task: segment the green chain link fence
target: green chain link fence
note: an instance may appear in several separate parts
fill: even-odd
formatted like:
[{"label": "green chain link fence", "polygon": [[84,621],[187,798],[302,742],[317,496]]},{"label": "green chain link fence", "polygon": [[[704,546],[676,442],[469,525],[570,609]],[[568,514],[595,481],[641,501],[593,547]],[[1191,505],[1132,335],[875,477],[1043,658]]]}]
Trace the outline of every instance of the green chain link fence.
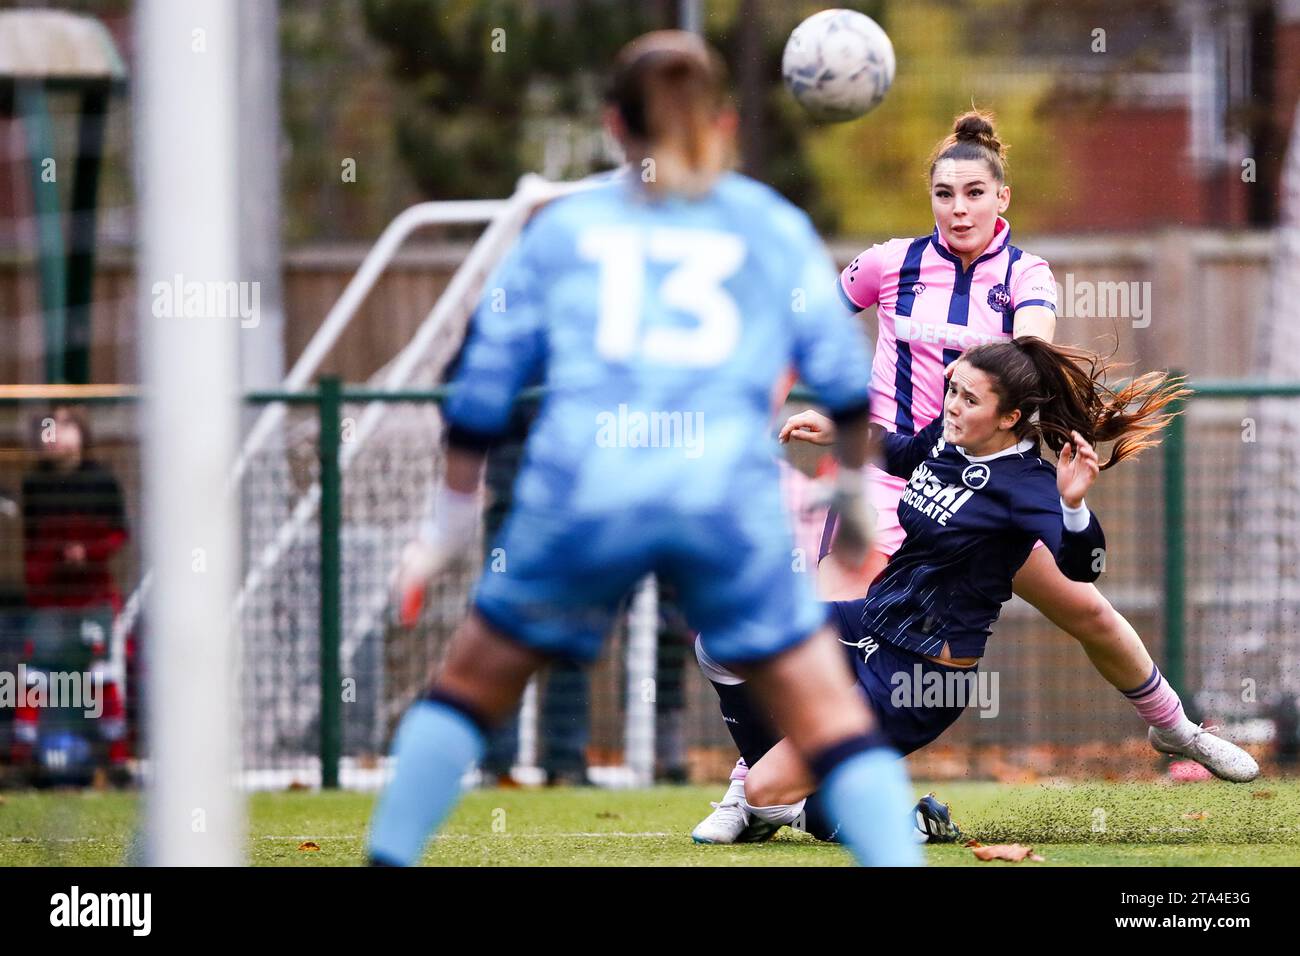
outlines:
[{"label": "green chain link fence", "polygon": [[[423,517],[408,490],[430,480],[427,452],[389,443],[360,449],[346,469],[341,464],[353,428],[368,406],[418,408],[432,419],[445,389],[379,392],[323,378],[315,390],[294,394],[259,390],[245,397],[250,414],[277,402],[287,406],[279,437],[250,460],[242,486],[246,570],[278,547],[261,584],[244,588],[242,669],[244,770],[249,786],[378,786],[391,730],[465,612],[484,549],[479,545],[436,584],[421,625],[411,631],[394,625],[387,587],[392,558]],[[1107,571],[1098,586],[1139,632],[1196,717],[1229,722],[1243,739],[1271,743],[1280,759],[1294,753],[1300,679],[1300,462],[1295,451],[1300,383],[1202,382],[1158,449],[1103,475],[1089,500],[1108,530]],[[926,775],[1001,775],[1018,767],[1033,772],[1107,773],[1129,758],[1151,759],[1132,708],[1094,672],[1078,644],[1016,598],[997,625],[982,669],[998,673],[997,716],[968,712],[944,738],[915,758]],[[628,684],[622,661],[628,634],[622,625],[590,675],[555,672],[544,680],[532,704],[540,715],[499,746],[494,774],[519,761],[564,765],[551,751],[563,741],[583,764],[616,766],[623,761]],[[710,688],[695,666],[689,638],[662,599],[654,723],[657,763],[672,775],[717,778],[735,757]],[[47,396],[0,396],[0,534],[6,627],[0,628],[0,667],[10,669],[20,658],[24,623],[22,478],[36,459],[29,423],[51,405]],[[76,399],[93,421],[94,457],[116,474],[124,492],[131,537],[112,567],[126,599],[141,582],[139,438],[134,396],[120,394]],[[518,448],[489,470],[486,542],[501,522]],[[137,751],[147,753],[137,665],[127,704]],[[138,617],[130,629],[147,662],[147,616]],[[0,760],[7,759],[11,717],[0,711]],[[288,535],[297,508],[299,531]]]}]

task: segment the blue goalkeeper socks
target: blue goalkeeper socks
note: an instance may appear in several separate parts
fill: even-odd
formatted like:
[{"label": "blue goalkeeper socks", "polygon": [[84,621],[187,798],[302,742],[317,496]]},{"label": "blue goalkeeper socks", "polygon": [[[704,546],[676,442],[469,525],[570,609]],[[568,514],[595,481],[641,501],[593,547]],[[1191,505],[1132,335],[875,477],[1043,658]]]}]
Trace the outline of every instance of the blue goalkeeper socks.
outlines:
[{"label": "blue goalkeeper socks", "polygon": [[462,710],[440,700],[420,700],[406,713],[394,739],[392,753],[396,766],[395,775],[382,797],[373,817],[368,848],[370,860],[377,864],[409,866],[418,862],[429,836],[444,820],[459,798],[462,776],[483,756],[484,736],[478,725]]},{"label": "blue goalkeeper socks", "polygon": [[883,737],[871,735],[851,740],[832,748],[813,761],[814,773],[822,780],[820,791],[831,817],[841,822],[836,838],[851,850],[860,864],[868,866],[923,866],[922,851],[915,839],[911,813],[915,803],[904,763],[892,748],[882,745]]}]

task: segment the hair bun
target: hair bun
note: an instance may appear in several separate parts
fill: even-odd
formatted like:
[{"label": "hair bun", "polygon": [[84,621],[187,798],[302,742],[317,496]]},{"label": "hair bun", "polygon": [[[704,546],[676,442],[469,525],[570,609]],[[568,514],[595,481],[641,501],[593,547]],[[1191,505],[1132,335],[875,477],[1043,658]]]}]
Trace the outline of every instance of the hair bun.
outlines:
[{"label": "hair bun", "polygon": [[978,111],[970,111],[957,117],[953,126],[953,135],[957,141],[969,141],[978,142],[997,150],[999,146],[991,115]]},{"label": "hair bun", "polygon": [[998,138],[995,130],[993,113],[973,109],[955,117],[951,133],[932,151],[929,163],[929,178],[933,179],[937,162],[941,159],[972,160],[980,161],[986,164],[994,177],[999,183],[1005,182],[1006,168],[1006,147]]}]

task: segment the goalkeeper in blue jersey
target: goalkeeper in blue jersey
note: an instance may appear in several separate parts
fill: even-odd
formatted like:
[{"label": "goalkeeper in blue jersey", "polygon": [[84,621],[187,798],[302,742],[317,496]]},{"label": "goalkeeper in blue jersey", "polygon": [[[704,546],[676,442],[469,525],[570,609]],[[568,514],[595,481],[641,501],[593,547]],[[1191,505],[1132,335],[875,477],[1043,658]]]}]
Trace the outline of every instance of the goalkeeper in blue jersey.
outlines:
[{"label": "goalkeeper in blue jersey", "polygon": [[791,568],[792,547],[768,425],[772,387],[792,364],[829,407],[839,429],[838,553],[865,560],[870,528],[862,470],[868,456],[869,349],[861,328],[836,300],[834,268],[806,216],[771,190],[726,169],[735,143],[736,113],[726,105],[724,72],[717,54],[692,34],[670,31],[644,35],[619,53],[605,122],[630,159],[624,174],[588,191],[553,202],[536,216],[486,289],[446,408],[449,453],[431,529],[405,554],[398,582],[405,608],[449,554],[465,546],[475,526],[484,453],[502,432],[521,386],[540,376],[547,392],[528,441],[511,512],[497,541],[506,570],[484,570],[470,614],[455,634],[443,667],[403,720],[394,739],[395,776],[378,804],[367,845],[372,863],[411,865],[457,800],[461,776],[481,757],[485,730],[511,713],[532,674],[550,657],[593,660],[624,596],[647,573],[671,585],[691,626],[702,632],[709,655],[744,675],[778,720],[842,825],[841,838],[867,865],[912,865],[921,862],[907,821],[911,800],[904,766],[876,728],[809,582]]}]

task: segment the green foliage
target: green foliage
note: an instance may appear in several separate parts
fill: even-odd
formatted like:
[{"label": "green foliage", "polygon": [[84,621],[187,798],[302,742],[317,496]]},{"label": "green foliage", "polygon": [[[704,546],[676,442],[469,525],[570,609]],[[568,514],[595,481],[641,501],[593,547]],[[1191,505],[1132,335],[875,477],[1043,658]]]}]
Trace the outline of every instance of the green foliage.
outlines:
[{"label": "green foliage", "polygon": [[[559,8],[507,0],[475,4],[466,0],[364,0],[365,21],[370,36],[387,50],[389,74],[400,90],[394,133],[400,155],[422,194],[433,199],[507,195],[522,171],[542,168],[546,139],[597,135],[601,85],[615,55],[624,44],[643,32],[675,25],[665,5],[583,0]],[[790,28],[817,7],[734,1],[707,4],[706,35],[728,62],[734,85],[745,75],[758,78],[750,87],[737,89],[737,99],[750,129],[743,138],[745,171],[770,184],[811,212],[820,226],[834,228],[835,206],[820,201],[819,185],[805,157],[801,132],[806,123],[780,83],[780,58]],[[590,172],[595,164],[580,155],[559,174],[575,176]],[[743,70],[749,57],[758,61],[751,71]],[[747,18],[760,18],[747,30]]]},{"label": "green foliage", "polygon": [[[283,0],[280,9],[281,77],[281,120],[287,147],[283,166],[285,237],[289,242],[374,236],[395,214],[415,200],[393,138],[394,93],[382,69],[381,57],[367,38],[358,7],[350,0]],[[356,164],[355,181],[344,181],[342,163],[349,158]]]},{"label": "green foliage", "polygon": [[[602,84],[617,49],[639,33],[675,24],[676,2],[485,0],[286,0],[281,8],[285,53],[285,125],[293,147],[287,169],[289,239],[370,235],[415,198],[449,199],[505,196],[528,169],[568,179],[607,165],[599,123]],[[780,59],[792,27],[826,4],[767,0],[707,0],[705,34],[727,60],[741,123],[741,170],[770,184],[809,212],[823,233],[859,236],[918,235],[931,229],[924,164],[932,148],[949,130],[953,116],[974,104],[995,111],[1010,151],[1011,220],[1020,235],[1044,223],[1067,178],[1051,137],[1054,76],[1043,59],[1025,59],[1026,48],[1045,36],[1063,50],[1073,49],[1038,0],[982,0],[962,5],[943,0],[874,0],[846,4],[879,20],[894,41],[899,66],[894,88],[880,107],[861,120],[821,126],[805,115],[780,83]],[[345,156],[357,157],[358,182],[340,187],[337,163]]]},{"label": "green foliage", "polygon": [[389,73],[400,90],[395,130],[398,152],[424,196],[443,199],[508,195],[520,175],[537,164],[528,129],[540,98],[544,112],[594,121],[591,75],[605,68],[624,41],[661,25],[645,5],[581,1],[560,11],[507,0],[365,0],[363,9],[369,35],[387,51]]}]

